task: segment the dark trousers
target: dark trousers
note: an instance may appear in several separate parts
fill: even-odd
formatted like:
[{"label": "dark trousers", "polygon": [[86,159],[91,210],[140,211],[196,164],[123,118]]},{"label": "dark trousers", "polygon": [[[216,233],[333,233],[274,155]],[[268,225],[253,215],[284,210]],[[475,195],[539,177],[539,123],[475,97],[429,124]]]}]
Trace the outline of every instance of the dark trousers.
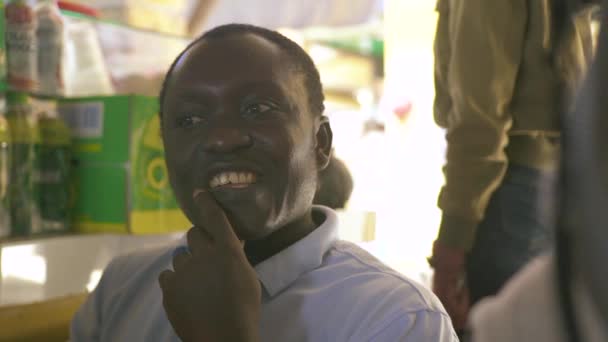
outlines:
[{"label": "dark trousers", "polygon": [[496,294],[511,277],[530,260],[551,246],[553,239],[553,229],[541,213],[540,198],[544,196],[543,201],[553,200],[543,194],[548,182],[554,178],[554,172],[544,171],[522,166],[510,165],[503,182],[492,196],[484,219],[478,227],[475,243],[467,261],[467,278],[472,304],[487,296]]}]

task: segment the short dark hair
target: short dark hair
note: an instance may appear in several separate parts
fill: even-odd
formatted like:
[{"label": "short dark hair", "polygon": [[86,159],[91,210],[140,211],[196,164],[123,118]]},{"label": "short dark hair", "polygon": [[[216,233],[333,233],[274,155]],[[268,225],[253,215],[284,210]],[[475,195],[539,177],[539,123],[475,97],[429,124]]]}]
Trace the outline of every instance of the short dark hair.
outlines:
[{"label": "short dark hair", "polygon": [[324,95],[319,73],[314,63],[308,54],[296,43],[276,31],[256,26],[245,24],[228,24],[216,27],[206,32],[190,43],[177,57],[173,62],[165,76],[159,96],[161,123],[165,95],[168,81],[178,60],[195,44],[206,39],[218,39],[233,35],[242,34],[252,34],[263,38],[275,44],[284,52],[289,56],[293,64],[294,70],[303,74],[305,78],[305,85],[307,92],[309,108],[314,115],[318,116],[322,115],[325,109],[324,104]]}]

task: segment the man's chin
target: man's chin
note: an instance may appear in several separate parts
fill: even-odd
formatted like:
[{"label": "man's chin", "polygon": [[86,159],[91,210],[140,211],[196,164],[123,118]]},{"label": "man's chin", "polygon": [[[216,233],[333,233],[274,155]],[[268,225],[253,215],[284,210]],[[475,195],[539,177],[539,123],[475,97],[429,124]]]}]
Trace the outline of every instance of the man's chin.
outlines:
[{"label": "man's chin", "polygon": [[[264,221],[251,220],[247,221],[240,219],[236,219],[231,215],[229,215],[229,219],[238,238],[242,241],[254,241],[261,240],[267,237],[271,233],[271,229],[267,227],[265,223],[262,223]],[[256,221],[261,223],[256,224],[255,224]]]},{"label": "man's chin", "polygon": [[264,238],[269,235],[267,215],[264,215],[267,211],[262,208],[253,208],[243,205],[239,205],[237,206],[228,206],[224,207],[227,216],[238,238],[243,241],[259,240]]}]

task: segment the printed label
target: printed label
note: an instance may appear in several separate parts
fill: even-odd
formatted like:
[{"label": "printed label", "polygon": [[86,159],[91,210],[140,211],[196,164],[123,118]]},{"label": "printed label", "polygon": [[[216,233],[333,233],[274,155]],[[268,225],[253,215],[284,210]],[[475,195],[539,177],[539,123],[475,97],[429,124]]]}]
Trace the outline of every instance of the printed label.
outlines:
[{"label": "printed label", "polygon": [[101,138],[103,135],[104,108],[103,102],[86,102],[82,103],[74,103],[62,104],[58,109],[60,116],[70,129],[73,137],[82,138]]}]

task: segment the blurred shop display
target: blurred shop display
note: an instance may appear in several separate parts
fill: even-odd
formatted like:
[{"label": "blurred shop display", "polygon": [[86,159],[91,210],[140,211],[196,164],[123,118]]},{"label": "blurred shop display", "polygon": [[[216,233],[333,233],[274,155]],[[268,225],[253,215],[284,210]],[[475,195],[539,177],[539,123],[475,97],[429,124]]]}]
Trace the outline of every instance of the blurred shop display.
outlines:
[{"label": "blurred shop display", "polygon": [[36,31],[37,51],[38,90],[41,94],[58,95],[63,95],[65,82],[64,83],[63,61],[62,61],[64,49],[64,21],[56,1],[45,0],[39,2],[36,8],[36,15],[37,27]]},{"label": "blurred shop display", "polygon": [[384,75],[384,49],[383,30],[381,18],[376,19],[364,25],[335,28],[319,27],[300,30],[284,29],[280,31],[300,43],[309,54],[318,68],[326,97],[327,102],[349,104],[350,108],[360,111],[365,117],[370,118],[377,116],[377,105],[382,92],[382,86]]},{"label": "blurred shop display", "polygon": [[70,128],[73,135],[72,149],[75,162],[72,180],[73,191],[76,199],[73,216],[73,227],[77,232],[92,233],[108,232],[141,234],[146,233],[163,233],[190,228],[190,224],[179,208],[170,189],[160,134],[160,120],[158,114],[158,101],[156,97],[120,96],[62,99],[58,107],[60,115]]},{"label": "blurred shop display", "polygon": [[[181,36],[186,35],[189,17],[190,1],[186,0],[72,0],[70,2],[82,5],[94,9],[100,18],[138,28],[152,30],[158,32],[167,33]],[[208,1],[200,1],[204,3]]]},{"label": "blurred shop display", "polygon": [[103,55],[94,21],[80,18],[68,18],[66,21],[66,35],[65,52],[63,59],[66,85],[65,96],[112,95],[114,91],[111,78],[105,61]]},{"label": "blurred shop display", "polygon": [[9,188],[9,181],[11,154],[11,134],[7,119],[6,118],[6,108],[4,98],[0,98],[0,103],[0,239],[6,238],[10,235],[11,227],[10,203]]},{"label": "blurred shop display", "polygon": [[6,36],[7,66],[7,75],[8,83],[15,89],[27,91],[31,91],[36,89],[38,81],[37,62],[38,58],[37,53],[37,20],[35,10],[36,1],[32,1],[12,0],[7,3],[5,8]]},{"label": "blurred shop display", "polygon": [[197,35],[215,26],[235,22],[251,24],[276,29],[288,27],[295,29],[304,29],[317,26],[336,28],[361,25],[368,22],[373,18],[381,13],[383,1],[379,0],[292,0],[288,1],[280,0],[256,0],[254,6],[250,0],[224,0],[202,1],[190,0],[191,12],[189,19],[189,34]]},{"label": "blurred shop display", "polygon": [[[5,12],[8,85],[11,89],[49,96],[91,96],[133,93],[154,96],[158,94],[164,73],[174,58],[188,43],[187,39],[174,36],[139,30],[94,18],[95,10],[84,6],[62,1],[59,7],[56,1],[43,0],[33,1],[16,0],[7,3]],[[0,61],[0,72],[3,68],[3,57]],[[60,7],[72,10],[60,12]]]},{"label": "blurred shop display", "polygon": [[59,117],[55,100],[38,101],[37,117],[40,134],[39,172],[35,180],[39,183],[40,190],[38,201],[40,210],[42,232],[51,233],[67,232],[70,226],[70,197],[71,161],[71,134],[70,130],[63,120]]},{"label": "blurred shop display", "polygon": [[7,99],[8,105],[2,108],[0,119],[0,239],[64,233],[68,231],[138,233],[166,232],[170,228],[182,230],[188,228],[187,221],[178,209],[168,185],[159,134],[158,103],[156,97],[130,96],[126,94],[158,94],[166,69],[188,41],[182,38],[133,28],[99,20],[98,13],[85,5],[45,0],[29,1],[17,0],[0,3],[0,28],[6,41],[0,45],[0,64],[7,57],[7,68],[0,68],[0,100]]},{"label": "blurred shop display", "polygon": [[72,0],[71,2],[83,5],[95,9],[101,18],[134,27],[183,36],[196,36],[212,27],[235,22],[244,23],[267,27],[273,29],[288,27],[300,29],[313,26],[322,26],[333,27],[358,25],[366,22],[377,13],[382,11],[382,0],[292,0],[288,1],[278,0],[257,0],[253,2],[249,0],[207,0],[203,1],[195,0]]},{"label": "blurred shop display", "polygon": [[12,89],[24,91],[36,91],[44,94],[61,95],[64,87],[62,67],[63,45],[63,20],[56,2],[48,0],[31,1],[16,0],[7,2],[5,10],[7,63],[8,83]]},{"label": "blurred shop display", "polygon": [[[360,120],[359,135],[365,135],[371,132],[384,132],[385,118],[379,105],[383,94],[384,74],[384,37],[383,16],[380,5],[376,7],[377,11],[371,11],[366,24],[336,28],[313,28],[304,30],[305,40],[312,43],[309,52],[319,67],[323,83],[329,100],[350,98],[355,103],[355,109]],[[317,58],[317,56],[328,56],[330,51],[334,51],[335,59]],[[324,54],[319,47],[320,46],[327,51]]]},{"label": "blurred shop display", "polygon": [[130,27],[96,21],[95,27],[110,78],[116,94],[135,94],[151,96],[157,96],[160,90],[165,73],[177,55],[186,47],[190,40],[174,36],[156,33],[149,31],[136,30]]},{"label": "blurred shop display", "polygon": [[90,17],[80,17],[66,14],[67,39],[64,60],[66,72],[66,96],[90,96],[134,93],[143,95],[154,96],[158,94],[164,75],[174,58],[188,43],[188,39],[141,30],[97,20]]},{"label": "blurred shop display", "polygon": [[67,127],[58,117],[52,100],[36,101],[25,94],[9,92],[7,96],[8,104],[5,121],[7,124],[4,130],[3,156],[2,177],[0,181],[2,192],[2,212],[8,207],[8,214],[3,213],[2,225],[7,224],[9,228],[3,227],[3,238],[9,235],[19,237],[42,233],[66,232],[69,227],[69,197],[70,157],[70,133]]},{"label": "blurred shop display", "polygon": [[30,235],[64,233],[70,230],[83,233],[128,233],[137,234],[164,233],[188,229],[190,225],[176,203],[169,185],[161,141],[157,98],[132,95],[51,99],[34,98],[24,93],[7,92],[8,107],[6,115],[0,116],[0,193],[2,216],[1,237],[26,237]]},{"label": "blurred shop display", "polygon": [[[155,11],[163,14],[163,20],[173,20],[183,9],[194,5],[186,1],[80,1],[17,0],[0,3],[2,14],[0,41],[0,57],[0,105],[5,97],[8,103],[0,116],[0,238],[27,238],[33,235],[45,236],[68,232],[87,233],[125,233],[136,234],[167,233],[188,228],[190,224],[178,207],[169,185],[163,156],[157,98],[166,71],[174,59],[190,41],[182,36],[164,33],[160,24],[145,30],[135,28],[144,17]],[[345,108],[358,113],[359,131],[364,131],[365,121],[376,122],[383,75],[383,42],[381,18],[372,9],[374,1],[356,1],[351,4],[362,13],[364,8],[371,12],[354,20],[341,17],[336,9],[345,7],[345,2],[327,2],[323,5],[332,24],[357,23],[372,16],[376,19],[364,25],[280,30],[305,48],[318,66],[325,89],[328,112],[336,108]],[[365,232],[348,232],[349,236],[370,238],[374,220],[364,219],[360,225]],[[298,23],[294,16],[282,23],[295,27],[324,22],[327,17],[319,16]],[[311,4],[298,1],[280,6],[280,11],[304,11]],[[227,6],[229,1],[220,1],[220,6]],[[269,0],[259,5],[270,6]],[[6,54],[7,68],[3,66]]]},{"label": "blurred shop display", "polygon": [[41,220],[39,204],[38,200],[40,185],[35,178],[39,172],[40,158],[40,136],[38,125],[32,105],[28,96],[22,93],[8,93],[7,102],[8,107],[7,116],[12,139],[11,144],[11,155],[9,177],[9,187],[11,223],[11,236],[25,236],[41,232]]}]

